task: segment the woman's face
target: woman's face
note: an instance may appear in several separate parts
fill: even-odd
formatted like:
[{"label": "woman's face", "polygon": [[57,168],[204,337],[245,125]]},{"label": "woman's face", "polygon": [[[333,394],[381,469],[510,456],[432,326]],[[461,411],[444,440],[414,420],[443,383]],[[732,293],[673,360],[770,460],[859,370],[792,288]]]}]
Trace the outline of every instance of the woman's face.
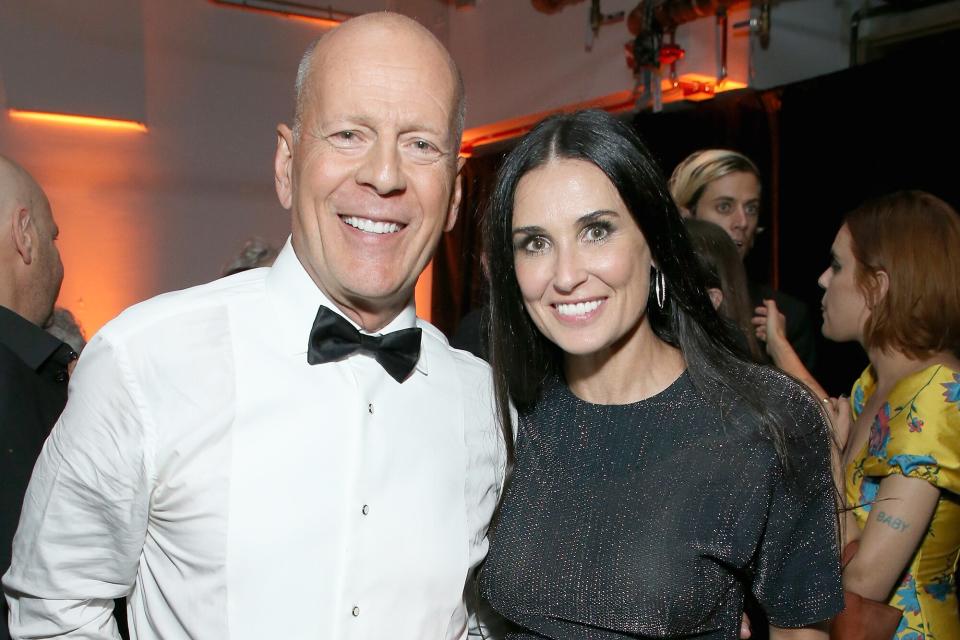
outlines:
[{"label": "woman's face", "polygon": [[636,328],[644,323],[650,283],[651,253],[642,233],[614,186],[601,170],[590,162],[559,158],[531,171],[520,180],[515,194],[512,227],[513,249],[516,274],[526,310],[540,331],[568,355],[591,355],[621,344],[637,334]]},{"label": "woman's face", "polygon": [[831,248],[831,264],[818,278],[818,284],[825,290],[822,300],[822,311],[823,317],[822,334],[829,339],[838,342],[849,341],[857,341],[862,343],[864,326],[870,314],[864,293],[856,283],[855,274],[857,266],[852,247],[852,237],[847,226],[843,225],[838,232]]},{"label": "woman's face", "polygon": [[759,181],[754,174],[746,172],[733,172],[707,184],[693,212],[696,217],[718,225],[725,230],[735,243],[742,260],[753,246],[758,226],[761,188]]}]

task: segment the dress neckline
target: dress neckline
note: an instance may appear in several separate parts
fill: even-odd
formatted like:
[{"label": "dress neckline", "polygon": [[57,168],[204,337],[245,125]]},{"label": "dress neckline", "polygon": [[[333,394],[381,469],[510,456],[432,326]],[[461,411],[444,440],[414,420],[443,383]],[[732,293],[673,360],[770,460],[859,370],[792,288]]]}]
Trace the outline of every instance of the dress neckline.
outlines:
[{"label": "dress neckline", "polygon": [[689,374],[686,366],[677,377],[664,389],[646,398],[627,403],[615,403],[607,404],[590,402],[576,395],[561,374],[556,377],[555,382],[561,393],[578,406],[596,408],[603,410],[630,409],[638,408],[648,404],[658,404],[672,399],[688,386]]}]

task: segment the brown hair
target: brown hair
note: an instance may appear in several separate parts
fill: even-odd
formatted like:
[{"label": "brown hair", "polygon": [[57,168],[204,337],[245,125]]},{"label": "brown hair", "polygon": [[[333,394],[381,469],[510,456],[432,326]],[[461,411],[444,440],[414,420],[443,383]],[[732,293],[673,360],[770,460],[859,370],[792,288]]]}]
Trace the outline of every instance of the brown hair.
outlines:
[{"label": "brown hair", "polygon": [[[864,328],[864,343],[867,348],[895,349],[920,360],[938,352],[949,351],[960,357],[960,217],[952,207],[937,197],[923,191],[901,191],[869,201],[847,215],[844,221],[851,233],[853,253],[858,263],[855,275],[857,283],[864,293],[871,312]],[[888,275],[889,286],[885,296],[880,297],[880,282],[876,275],[882,271]]]},{"label": "brown hair", "polygon": [[684,223],[694,250],[707,278],[707,286],[721,290],[724,298],[717,310],[723,316],[734,322],[740,330],[753,359],[758,362],[766,362],[766,358],[755,337],[752,323],[753,311],[750,299],[744,266],[733,241],[721,227],[713,223],[694,218],[686,218]]}]

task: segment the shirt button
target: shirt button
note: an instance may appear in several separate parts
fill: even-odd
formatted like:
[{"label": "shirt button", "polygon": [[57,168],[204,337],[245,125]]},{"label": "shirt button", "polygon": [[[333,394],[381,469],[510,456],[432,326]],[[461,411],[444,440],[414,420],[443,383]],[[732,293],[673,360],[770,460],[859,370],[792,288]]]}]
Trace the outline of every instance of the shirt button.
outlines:
[{"label": "shirt button", "polygon": [[373,404],[371,403],[369,404],[368,405],[368,413],[372,415],[374,412]]},{"label": "shirt button", "polygon": [[360,610],[358,606],[354,606],[351,612],[353,617],[358,617],[360,614]]},{"label": "shirt button", "polygon": [[362,514],[364,515],[368,515],[369,511],[369,505],[364,504],[362,507]]},{"label": "shirt button", "polygon": [[61,371],[56,374],[55,379],[56,382],[61,383],[66,382],[68,378],[68,374],[64,371]]}]

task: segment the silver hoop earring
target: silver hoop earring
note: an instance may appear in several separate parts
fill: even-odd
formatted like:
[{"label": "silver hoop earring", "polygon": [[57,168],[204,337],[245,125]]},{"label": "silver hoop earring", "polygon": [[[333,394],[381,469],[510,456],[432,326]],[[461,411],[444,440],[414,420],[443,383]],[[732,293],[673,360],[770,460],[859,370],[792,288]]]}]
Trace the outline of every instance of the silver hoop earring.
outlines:
[{"label": "silver hoop earring", "polygon": [[662,271],[656,268],[654,278],[655,292],[655,296],[657,304],[660,309],[663,309],[666,298],[666,284],[665,277]]}]

